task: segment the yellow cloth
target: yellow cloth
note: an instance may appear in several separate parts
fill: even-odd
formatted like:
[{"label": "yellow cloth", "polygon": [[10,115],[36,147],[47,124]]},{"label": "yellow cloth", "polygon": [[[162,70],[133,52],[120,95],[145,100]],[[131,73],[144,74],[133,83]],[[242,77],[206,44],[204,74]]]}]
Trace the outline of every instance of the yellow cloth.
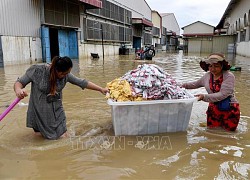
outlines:
[{"label": "yellow cloth", "polygon": [[126,80],[123,80],[118,78],[108,83],[107,84],[107,88],[109,89],[109,93],[106,97],[106,98],[110,98],[119,102],[126,101],[141,101],[144,99],[141,97],[136,97],[132,96],[132,93],[130,85]]}]

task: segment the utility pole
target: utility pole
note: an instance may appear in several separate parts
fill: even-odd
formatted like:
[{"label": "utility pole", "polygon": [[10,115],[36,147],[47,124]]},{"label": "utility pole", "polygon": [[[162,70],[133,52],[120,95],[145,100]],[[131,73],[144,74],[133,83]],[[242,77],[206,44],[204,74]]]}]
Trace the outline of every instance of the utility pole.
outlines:
[{"label": "utility pole", "polygon": [[104,64],[104,51],[103,38],[103,27],[101,23],[101,32],[102,44],[103,58],[103,66]]}]

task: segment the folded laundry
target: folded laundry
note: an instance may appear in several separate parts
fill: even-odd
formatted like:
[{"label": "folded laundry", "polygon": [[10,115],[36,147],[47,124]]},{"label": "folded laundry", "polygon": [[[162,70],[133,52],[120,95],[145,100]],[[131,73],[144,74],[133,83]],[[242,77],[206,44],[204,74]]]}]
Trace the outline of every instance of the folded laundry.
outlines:
[{"label": "folded laundry", "polygon": [[[110,91],[110,95],[106,98],[111,98],[117,101],[124,101],[145,100],[149,100],[172,99],[182,99],[191,97],[187,93],[185,89],[178,86],[176,80],[172,78],[172,76],[164,71],[163,69],[158,66],[154,64],[143,64],[138,66],[136,69],[128,71],[125,75],[107,84]],[[118,87],[117,84],[118,84],[125,87]],[[125,81],[128,83],[120,83]],[[128,91],[129,88],[131,92]],[[128,93],[123,93],[126,91]],[[117,95],[118,93],[119,97]]]}]

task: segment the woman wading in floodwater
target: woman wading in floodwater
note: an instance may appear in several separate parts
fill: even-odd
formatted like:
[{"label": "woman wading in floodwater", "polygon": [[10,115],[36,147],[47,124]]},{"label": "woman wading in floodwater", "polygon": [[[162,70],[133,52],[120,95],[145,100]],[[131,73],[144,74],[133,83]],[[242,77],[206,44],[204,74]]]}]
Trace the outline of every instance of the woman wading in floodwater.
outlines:
[{"label": "woman wading in floodwater", "polygon": [[224,55],[220,53],[212,53],[206,61],[201,61],[200,65],[203,70],[207,72],[203,77],[196,81],[185,83],[181,86],[187,89],[194,89],[198,88],[203,87],[207,90],[208,94],[200,94],[196,95],[198,99],[209,103],[207,111],[207,127],[210,128],[221,127],[229,131],[235,131],[238,125],[240,117],[240,113],[239,104],[235,97],[234,91],[235,77],[233,73],[229,72],[230,66],[228,62],[225,59]]},{"label": "woman wading in floodwater", "polygon": [[98,91],[105,95],[108,91],[108,89],[99,86],[91,82],[84,79],[81,79],[75,76],[70,72],[73,66],[71,59],[68,57],[61,57],[57,56],[52,59],[52,64],[33,65],[28,69],[24,75],[18,78],[14,85],[14,90],[17,97],[22,99],[28,95],[25,89],[24,89],[27,84],[31,83],[31,90],[28,109],[27,114],[27,127],[33,128],[33,129],[37,134],[41,134],[44,138],[51,139],[57,139],[61,137],[65,137],[67,129],[66,124],[66,118],[64,110],[62,104],[62,91],[65,86],[67,82],[78,86],[84,89],[89,89]]}]

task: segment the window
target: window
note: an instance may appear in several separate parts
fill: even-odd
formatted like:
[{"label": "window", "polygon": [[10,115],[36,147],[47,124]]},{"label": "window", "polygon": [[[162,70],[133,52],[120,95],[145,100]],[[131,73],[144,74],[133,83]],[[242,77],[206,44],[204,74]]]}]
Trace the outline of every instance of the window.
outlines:
[{"label": "window", "polygon": [[146,33],[145,31],[144,36],[144,43],[145,45],[150,44],[151,46],[152,40],[152,34]]},{"label": "window", "polygon": [[240,42],[244,42],[246,38],[246,30],[245,29],[242,31],[240,31]]},{"label": "window", "polygon": [[160,37],[160,29],[156,27],[154,27],[153,26],[152,31],[153,36],[158,37]]},{"label": "window", "polygon": [[104,17],[109,19],[111,18],[113,20],[130,25],[131,25],[132,21],[132,12],[121,7],[106,0],[102,0],[103,8],[98,10],[94,9],[87,9],[86,12],[89,13],[90,13],[103,16]]},{"label": "window", "polygon": [[[87,28],[87,32],[86,39],[89,40],[97,40],[97,41],[101,40],[102,36],[101,35],[103,29],[103,39],[106,41],[121,42],[132,41],[132,31],[131,29],[124,26],[119,26],[108,23],[101,22],[88,19],[87,20],[86,26]],[[102,28],[101,30],[101,26],[102,24]]]},{"label": "window", "polygon": [[[85,39],[88,40],[92,40],[97,41],[101,40],[101,26],[97,27],[96,28],[96,24],[102,24],[103,30],[103,37],[105,41],[118,42],[131,42],[132,40],[132,31],[131,27],[132,23],[132,12],[121,7],[106,0],[102,0],[103,6],[103,8],[97,11],[98,10],[91,9],[87,9],[86,12],[88,14],[88,18],[86,19],[85,17],[83,24],[85,24],[87,35],[86,33]],[[106,21],[104,22],[100,22],[99,23],[99,19],[99,18]],[[97,20],[92,20],[95,18]]]},{"label": "window", "polygon": [[59,1],[55,1],[45,0],[44,3],[44,9],[45,19],[45,23],[64,26],[80,27],[80,13],[78,4],[64,0]]}]

